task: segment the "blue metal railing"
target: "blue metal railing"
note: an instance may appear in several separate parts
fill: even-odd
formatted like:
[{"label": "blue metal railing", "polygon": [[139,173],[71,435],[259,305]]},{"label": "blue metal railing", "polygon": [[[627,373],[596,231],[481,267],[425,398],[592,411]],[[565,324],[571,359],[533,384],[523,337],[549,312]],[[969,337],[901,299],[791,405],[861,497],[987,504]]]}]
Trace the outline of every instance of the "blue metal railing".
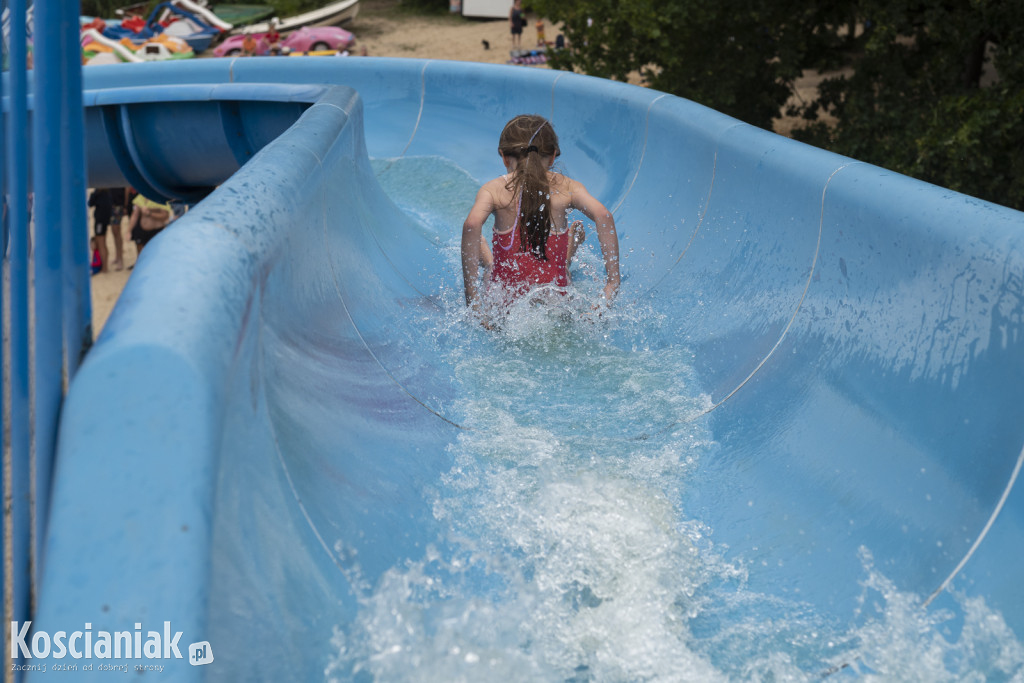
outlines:
[{"label": "blue metal railing", "polygon": [[[3,198],[3,383],[2,400],[4,515],[4,622],[31,619],[42,563],[39,551],[44,533],[59,414],[63,395],[91,338],[85,218],[84,124],[81,88],[78,2],[46,2],[30,9],[24,0],[4,2],[3,61],[4,65]],[[5,666],[5,680],[14,680],[14,674]]]}]

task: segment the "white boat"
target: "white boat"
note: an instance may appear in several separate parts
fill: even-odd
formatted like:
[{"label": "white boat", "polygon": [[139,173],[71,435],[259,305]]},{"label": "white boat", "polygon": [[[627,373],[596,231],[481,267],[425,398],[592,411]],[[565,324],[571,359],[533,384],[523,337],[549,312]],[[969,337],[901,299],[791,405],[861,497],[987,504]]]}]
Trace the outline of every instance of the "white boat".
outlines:
[{"label": "white boat", "polygon": [[275,29],[280,32],[285,32],[306,26],[334,26],[352,20],[357,16],[359,0],[341,0],[320,8],[291,17],[280,19],[275,18],[267,22],[252,24],[234,29],[231,33],[262,33],[267,32],[272,28],[272,24],[276,21]]},{"label": "white boat", "polygon": [[172,4],[182,8],[197,15],[211,25],[223,31],[229,31],[233,28],[232,24],[225,21],[216,16],[213,12],[203,5],[189,0],[170,0]]}]

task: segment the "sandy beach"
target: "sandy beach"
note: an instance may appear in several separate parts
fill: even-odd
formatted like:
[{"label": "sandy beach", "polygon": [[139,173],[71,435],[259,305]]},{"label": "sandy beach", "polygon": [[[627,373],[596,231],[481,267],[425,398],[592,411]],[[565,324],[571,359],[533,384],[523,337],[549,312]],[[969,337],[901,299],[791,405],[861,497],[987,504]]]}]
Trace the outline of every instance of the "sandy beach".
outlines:
[{"label": "sandy beach", "polygon": [[[467,19],[455,14],[430,16],[414,15],[399,7],[397,0],[361,0],[359,15],[346,27],[357,36],[357,48],[366,47],[369,55],[376,56],[454,60],[501,64],[508,62],[511,39],[507,20],[483,20]],[[535,16],[529,15],[529,21],[522,38],[523,49],[536,44]],[[546,22],[546,39],[552,42],[556,33],[550,22]]]},{"label": "sandy beach", "polygon": [[[507,20],[485,20],[467,19],[455,14],[417,15],[399,6],[398,0],[361,0],[359,15],[344,27],[356,35],[356,54],[364,47],[370,56],[455,60],[499,64],[506,64],[510,58],[511,39]],[[103,272],[92,276],[93,331],[98,336],[132,271],[136,255],[135,245],[127,239],[127,217],[120,228],[125,236],[124,270]],[[536,44],[535,16],[528,13],[522,40],[524,49]],[[545,21],[545,38],[553,42],[559,28]],[[803,88],[812,88],[821,77],[808,73]],[[793,126],[784,120],[776,126],[776,131],[786,135]],[[113,241],[108,232],[108,248],[113,255]],[[199,58],[214,58],[210,49]],[[521,68],[547,68],[543,65],[530,65]]]}]

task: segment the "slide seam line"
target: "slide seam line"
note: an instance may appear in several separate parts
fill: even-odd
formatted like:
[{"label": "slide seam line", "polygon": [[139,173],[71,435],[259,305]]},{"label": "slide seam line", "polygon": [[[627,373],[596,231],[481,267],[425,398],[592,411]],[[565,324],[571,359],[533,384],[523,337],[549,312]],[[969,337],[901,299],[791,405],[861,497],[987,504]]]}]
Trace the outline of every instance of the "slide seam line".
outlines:
[{"label": "slide seam line", "polygon": [[619,210],[626,199],[632,190],[638,178],[644,162],[648,145],[649,133],[649,122],[651,111],[655,104],[662,99],[668,96],[667,94],[662,94],[650,101],[645,114],[645,120],[644,137],[641,155],[632,179],[628,187],[615,206],[610,211],[614,216]]},{"label": "slide seam line", "polygon": [[1024,464],[1024,449],[1022,449],[1002,494],[988,520],[970,548],[957,565],[941,584],[936,588],[922,604],[922,608],[927,608],[952,581],[964,567],[974,554],[987,535],[1004,506]]},{"label": "slide seam line", "polygon": [[372,350],[367,343],[353,317],[345,299],[331,253],[328,237],[326,220],[322,220],[322,224],[328,263],[331,270],[332,282],[346,316],[360,341],[368,353],[391,380],[398,387],[415,402],[445,422],[461,430],[468,431],[473,430],[449,419],[417,397],[396,378]]},{"label": "slide seam line", "polygon": [[727,395],[712,406],[709,410],[713,410],[729,399],[754,377],[774,354],[788,334],[803,304],[812,281],[820,251],[823,228],[826,195],[829,186],[836,174],[849,166],[860,162],[850,162],[839,167],[831,173],[822,190],[819,222],[816,246],[813,258],[803,291],[788,322],[775,343],[771,349],[745,379]]}]

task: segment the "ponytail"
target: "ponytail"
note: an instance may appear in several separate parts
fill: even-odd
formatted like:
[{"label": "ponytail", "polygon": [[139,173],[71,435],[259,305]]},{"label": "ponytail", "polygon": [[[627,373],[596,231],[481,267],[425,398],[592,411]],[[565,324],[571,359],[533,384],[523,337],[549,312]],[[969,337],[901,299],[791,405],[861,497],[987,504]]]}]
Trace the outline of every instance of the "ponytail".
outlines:
[{"label": "ponytail", "polygon": [[546,244],[551,227],[549,182],[547,172],[547,168],[535,146],[529,146],[524,155],[520,157],[512,182],[519,188],[520,196],[519,204],[520,238],[520,251],[529,251],[542,260],[546,260]]},{"label": "ponytail", "polygon": [[503,155],[516,158],[518,162],[506,186],[517,199],[517,220],[520,226],[520,251],[532,253],[542,260],[547,260],[546,244],[552,225],[550,191],[547,166],[544,162],[544,157],[557,157],[560,153],[557,136],[549,122],[541,117],[526,115],[515,118],[507,124],[499,142],[499,150]]}]

